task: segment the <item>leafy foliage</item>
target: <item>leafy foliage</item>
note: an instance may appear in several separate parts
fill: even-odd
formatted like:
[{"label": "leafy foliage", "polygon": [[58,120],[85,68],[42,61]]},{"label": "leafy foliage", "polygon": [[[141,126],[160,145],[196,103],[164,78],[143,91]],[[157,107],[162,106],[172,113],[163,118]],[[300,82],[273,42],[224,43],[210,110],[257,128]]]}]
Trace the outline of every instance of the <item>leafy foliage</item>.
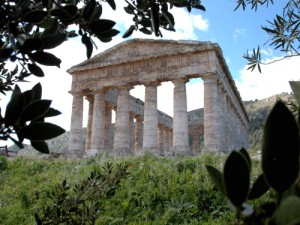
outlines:
[{"label": "leafy foliage", "polygon": [[52,192],[48,192],[47,196],[50,200],[50,204],[43,208],[41,213],[35,213],[35,220],[38,225],[55,224],[60,224],[64,223],[77,225],[90,224],[95,224],[96,219],[99,217],[104,208],[102,204],[103,200],[111,198],[115,193],[120,184],[121,179],[125,177],[127,173],[126,170],[126,165],[119,164],[115,170],[112,165],[112,164],[108,163],[102,168],[102,171],[96,170],[91,172],[90,176],[86,179],[77,184],[72,188],[68,185],[66,180],[63,181],[61,185],[56,186]]},{"label": "leafy foliage", "polygon": [[[52,160],[34,160],[23,158],[16,158],[9,161],[8,167],[0,176],[0,201],[1,205],[0,218],[0,224],[36,224],[34,214],[35,212],[42,218],[45,213],[44,209],[54,206],[54,201],[47,197],[54,191],[58,194],[57,190],[61,190],[63,180],[67,180],[66,185],[71,188],[64,192],[68,194],[64,203],[70,202],[78,196],[76,186],[81,187],[90,176],[92,171],[99,171],[103,175],[113,178],[117,170],[116,164],[126,165],[127,174],[120,182],[115,192],[109,197],[105,195],[108,186],[85,202],[85,207],[91,207],[100,200],[100,210],[95,224],[198,224],[211,225],[228,224],[233,218],[232,212],[226,207],[227,201],[213,186],[205,170],[204,163],[210,163],[215,166],[220,165],[225,158],[217,155],[204,155],[200,157],[181,157],[167,158],[148,155],[142,157],[116,158],[105,156],[99,156],[78,161]],[[107,161],[113,165],[113,171],[110,175],[98,165],[106,165]],[[92,187],[84,190],[96,190]],[[63,209],[63,203],[58,208]],[[67,212],[67,204],[65,204]]]},{"label": "leafy foliage", "polygon": [[7,169],[8,163],[8,161],[6,157],[2,156],[0,156],[0,173]]},{"label": "leafy foliage", "polygon": [[[263,144],[262,149],[262,174],[256,178],[252,185],[249,184],[251,167],[248,154],[243,148],[239,151],[233,151],[226,160],[223,174],[215,168],[211,166],[207,166],[208,171],[217,188],[226,195],[235,210],[237,217],[237,221],[241,220],[245,224],[262,224],[279,225],[287,224],[294,225],[299,224],[300,218],[299,208],[300,204],[299,161],[300,150],[299,133],[299,117],[297,122],[293,114],[282,101],[278,101],[273,108],[269,115],[264,128]],[[246,203],[247,200],[251,200],[258,199],[269,190],[273,197],[267,203],[263,202],[255,208]],[[293,82],[292,86],[295,93],[299,93],[299,82]],[[297,100],[299,101],[298,95],[296,95]]]},{"label": "leafy foliage", "polygon": [[[52,101],[41,99],[42,95],[42,86],[38,83],[30,90],[23,92],[21,92],[20,88],[16,85],[6,109],[4,116],[0,115],[1,126],[0,129],[0,140],[12,140],[15,144],[21,148],[23,148],[22,143],[24,139],[30,140],[32,145],[39,151],[45,153],[49,153],[49,149],[45,141],[46,140],[56,137],[65,132],[65,130],[56,125],[46,122],[45,123],[45,118],[59,115],[60,112],[50,107]],[[14,134],[18,137],[17,138],[13,136]]]},{"label": "leafy foliage", "polygon": [[[299,1],[293,0],[289,0],[285,6],[282,11],[282,15],[276,15],[272,22],[268,20],[269,26],[263,26],[262,28],[269,36],[267,43],[275,49],[282,51],[285,55],[282,59],[288,57],[299,56],[300,38],[300,6]],[[244,58],[248,60],[249,69],[253,70],[257,67],[260,73],[261,71],[260,64],[268,64],[263,62],[260,53],[260,48],[258,47],[257,49],[253,49],[252,54],[247,53]],[[259,6],[265,5],[274,4],[273,0],[254,1],[250,0],[237,0],[237,5],[236,10],[241,7],[244,11],[249,4],[252,9],[257,10]]]}]

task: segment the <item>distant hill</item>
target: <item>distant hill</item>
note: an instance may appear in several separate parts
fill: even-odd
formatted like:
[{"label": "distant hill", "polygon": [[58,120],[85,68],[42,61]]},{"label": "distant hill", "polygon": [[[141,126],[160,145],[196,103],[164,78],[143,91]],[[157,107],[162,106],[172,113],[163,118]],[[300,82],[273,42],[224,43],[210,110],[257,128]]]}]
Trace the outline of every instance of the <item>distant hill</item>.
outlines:
[{"label": "distant hill", "polygon": [[[244,102],[250,120],[249,127],[249,139],[251,148],[260,148],[264,122],[265,122],[268,114],[275,103],[279,98],[286,102],[294,101],[294,96],[288,93],[281,93],[264,99]],[[60,136],[47,142],[52,153],[55,157],[59,156],[64,157],[67,150],[69,131]],[[188,112],[188,116],[189,126],[196,124],[199,124],[203,126],[203,108],[193,110]],[[29,145],[19,152],[19,155],[33,156],[44,157],[50,157],[43,154],[40,154]],[[12,146],[8,148],[11,149],[16,150],[16,146]],[[85,141],[85,135],[86,129],[84,129],[84,133],[83,137]],[[190,139],[190,144],[192,142]]]},{"label": "distant hill", "polygon": [[252,101],[245,101],[244,103],[250,120],[249,127],[249,137],[250,147],[253,148],[259,148],[261,145],[262,136],[263,132],[263,127],[269,113],[276,102],[276,101],[280,99],[287,103],[292,101],[296,101],[293,95],[288,93],[280,93],[282,94],[275,95],[264,99]]}]

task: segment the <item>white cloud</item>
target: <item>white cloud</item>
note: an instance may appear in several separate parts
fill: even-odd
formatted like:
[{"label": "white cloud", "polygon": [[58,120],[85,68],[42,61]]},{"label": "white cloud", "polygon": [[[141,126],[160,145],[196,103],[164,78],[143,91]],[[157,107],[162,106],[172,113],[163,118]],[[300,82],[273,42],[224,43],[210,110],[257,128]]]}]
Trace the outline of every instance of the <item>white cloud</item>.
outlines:
[{"label": "white cloud", "polygon": [[246,32],[247,32],[246,28],[239,28],[235,29],[235,30],[233,34],[233,40],[236,41],[238,41],[236,40],[240,37],[244,37],[246,36]]},{"label": "white cloud", "polygon": [[[262,67],[262,75],[256,70],[252,71],[248,70],[246,65],[240,72],[240,76],[239,81],[236,81],[236,84],[241,94],[242,100],[249,100],[260,99],[268,97],[279,93],[286,92],[291,92],[291,90],[288,81],[300,79],[299,69],[300,61],[300,57],[292,57],[278,62],[263,66]],[[273,58],[268,60],[275,60],[279,58]]]},{"label": "white cloud", "polygon": [[203,18],[202,15],[198,14],[199,15],[191,15],[191,18],[195,27],[196,28],[200,30],[201,31],[207,31],[209,26],[209,22],[208,20]]},{"label": "white cloud", "polygon": [[267,57],[272,57],[273,55],[273,50],[270,48],[266,49],[261,49],[260,52],[261,54]]}]

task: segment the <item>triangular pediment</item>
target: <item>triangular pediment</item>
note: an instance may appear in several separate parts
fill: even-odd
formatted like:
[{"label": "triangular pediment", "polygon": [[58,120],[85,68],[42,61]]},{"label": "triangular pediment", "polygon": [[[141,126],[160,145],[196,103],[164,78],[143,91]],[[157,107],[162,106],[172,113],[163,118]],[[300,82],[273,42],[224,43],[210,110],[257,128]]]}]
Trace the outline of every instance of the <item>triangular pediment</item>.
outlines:
[{"label": "triangular pediment", "polygon": [[219,45],[210,42],[190,41],[182,41],[166,40],[158,39],[160,40],[146,39],[133,39],[121,43],[103,52],[98,54],[90,59],[72,67],[67,71],[70,73],[77,71],[82,71],[88,69],[93,69],[102,67],[130,62],[152,58],[162,57],[166,56],[198,51],[207,49],[211,49]]}]

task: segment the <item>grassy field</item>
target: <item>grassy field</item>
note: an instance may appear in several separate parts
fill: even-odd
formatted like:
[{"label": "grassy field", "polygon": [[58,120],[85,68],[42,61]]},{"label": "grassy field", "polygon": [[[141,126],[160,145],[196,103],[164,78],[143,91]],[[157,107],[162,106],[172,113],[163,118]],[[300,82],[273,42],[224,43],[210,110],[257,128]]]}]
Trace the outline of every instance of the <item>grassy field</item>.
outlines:
[{"label": "grassy field", "polygon": [[112,198],[103,201],[103,211],[96,224],[201,224],[206,225],[223,224],[230,224],[234,216],[227,206],[227,200],[216,190],[208,176],[205,166],[207,164],[222,168],[225,158],[217,155],[204,155],[197,157],[183,157],[167,158],[148,155],[140,157],[125,157],[116,159],[106,156],[99,156],[78,161],[48,160],[35,160],[23,158],[17,158],[9,160],[7,168],[0,173],[0,224],[10,225],[21,224],[35,224],[34,213],[40,211],[42,207],[48,204],[46,193],[51,191],[65,179],[72,185],[76,184],[89,175],[92,170],[97,170],[107,162],[116,163],[126,163],[128,175],[121,183],[115,194]]}]

